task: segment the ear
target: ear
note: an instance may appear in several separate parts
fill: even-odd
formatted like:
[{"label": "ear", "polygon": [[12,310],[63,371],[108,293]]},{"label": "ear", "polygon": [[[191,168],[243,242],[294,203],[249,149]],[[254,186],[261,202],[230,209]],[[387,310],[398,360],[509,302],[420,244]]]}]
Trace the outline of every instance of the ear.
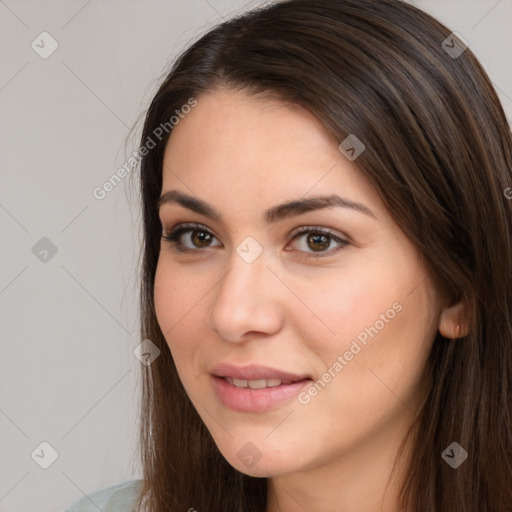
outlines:
[{"label": "ear", "polygon": [[444,308],[441,313],[439,323],[439,331],[441,335],[448,339],[455,339],[464,337],[469,334],[469,328],[467,320],[467,306],[462,300],[453,305]]}]

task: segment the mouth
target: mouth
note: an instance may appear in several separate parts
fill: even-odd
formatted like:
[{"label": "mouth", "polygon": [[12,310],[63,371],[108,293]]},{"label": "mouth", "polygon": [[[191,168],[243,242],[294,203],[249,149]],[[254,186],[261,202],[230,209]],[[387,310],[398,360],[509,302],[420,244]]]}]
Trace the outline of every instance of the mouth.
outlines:
[{"label": "mouth", "polygon": [[[310,379],[311,375],[301,374],[296,374],[267,366],[254,364],[243,366],[238,366],[228,363],[220,363],[209,371],[216,377],[233,380],[229,383],[241,387],[249,387],[253,389],[261,389],[261,387],[269,387],[298,382],[306,379]],[[262,385],[265,380],[265,386]]]},{"label": "mouth", "polygon": [[229,409],[240,412],[264,412],[279,407],[297,395],[305,386],[314,381],[310,376],[297,375],[263,366],[255,366],[237,367],[230,365],[220,365],[212,370],[211,376],[213,387],[222,404]]},{"label": "mouth", "polygon": [[307,378],[303,379],[294,381],[290,380],[282,380],[278,378],[258,379],[251,380],[243,379],[239,379],[231,377],[222,377],[230,384],[238,388],[249,388],[253,390],[275,387],[283,385],[287,385],[302,381],[303,380],[308,380]]}]

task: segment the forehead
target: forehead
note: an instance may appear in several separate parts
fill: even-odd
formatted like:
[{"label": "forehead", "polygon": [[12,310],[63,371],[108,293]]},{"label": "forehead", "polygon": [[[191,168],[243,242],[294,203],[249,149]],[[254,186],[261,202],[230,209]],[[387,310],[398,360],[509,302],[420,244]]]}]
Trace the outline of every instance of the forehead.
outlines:
[{"label": "forehead", "polygon": [[373,211],[384,208],[376,191],[355,163],[350,161],[338,150],[339,142],[313,114],[300,106],[275,100],[258,98],[239,91],[222,90],[197,97],[198,105],[174,127],[165,150],[163,176],[163,191],[173,188],[205,197],[217,193],[219,198],[228,192],[256,197],[270,206],[285,198],[296,198],[314,194],[338,193],[354,200],[371,202]]},{"label": "forehead", "polygon": [[[244,160],[248,161],[249,157],[255,155],[259,161],[265,161],[265,156],[274,157],[279,153],[286,153],[288,158],[301,154],[319,144],[325,145],[329,136],[321,123],[314,115],[298,105],[256,97],[243,92],[237,92],[224,89],[202,95],[197,100],[198,104],[172,131],[166,150],[166,158],[170,152],[184,154],[190,159],[199,158],[207,152],[209,158],[217,155],[235,157],[246,155]],[[332,137],[331,144],[336,144],[336,140]]]}]

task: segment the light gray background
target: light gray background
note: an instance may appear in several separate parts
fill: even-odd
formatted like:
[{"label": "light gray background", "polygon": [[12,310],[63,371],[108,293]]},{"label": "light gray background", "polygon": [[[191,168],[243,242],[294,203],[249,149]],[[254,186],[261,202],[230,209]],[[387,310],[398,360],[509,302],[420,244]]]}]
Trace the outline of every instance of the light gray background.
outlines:
[{"label": "light gray background", "polygon": [[[36,1],[0,0],[0,33],[2,64],[0,68],[0,153],[2,160],[0,191],[0,324],[1,346],[0,369],[0,512],[59,511],[94,490],[141,476],[137,450],[138,408],[141,362],[132,354],[139,340],[137,270],[140,220],[136,180],[126,179],[102,200],[94,199],[92,189],[101,185],[123,164],[133,148],[127,134],[149,102],[160,78],[177,53],[211,26],[239,11],[257,5],[259,1],[209,0],[128,1],[98,0]],[[423,0],[413,2],[462,35],[490,74],[510,120],[512,116],[512,29],[512,0],[466,1]],[[52,55],[44,60],[30,46],[46,30],[60,45]],[[59,251],[42,263],[31,250],[42,237],[48,237]],[[58,453],[58,459],[45,470],[35,462],[51,455],[41,443],[46,440]]]}]

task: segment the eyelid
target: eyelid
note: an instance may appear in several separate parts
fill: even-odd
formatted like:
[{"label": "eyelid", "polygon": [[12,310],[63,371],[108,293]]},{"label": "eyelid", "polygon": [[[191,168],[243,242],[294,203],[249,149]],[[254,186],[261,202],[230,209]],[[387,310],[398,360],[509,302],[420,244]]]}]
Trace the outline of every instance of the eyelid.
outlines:
[{"label": "eyelid", "polygon": [[[316,231],[324,233],[334,237],[345,239],[346,241],[350,241],[350,237],[343,233],[338,232],[334,233],[335,230],[326,227],[313,225],[305,225],[294,229],[290,232],[288,236],[294,238],[298,234],[311,231]],[[212,229],[203,224],[195,222],[184,222],[182,223],[178,223],[168,230],[167,235],[168,235],[177,230],[177,228],[182,229],[190,228],[191,229],[202,229],[214,235],[217,239],[219,238]],[[164,228],[164,223],[161,221],[162,228]]]},{"label": "eyelid", "polygon": [[318,232],[326,234],[334,238],[342,239],[348,242],[351,239],[346,235],[330,228],[321,226],[311,225],[306,225],[296,228],[288,235],[294,239],[297,234],[301,234],[307,232]]},{"label": "eyelid", "polygon": [[327,235],[331,240],[336,242],[339,246],[325,251],[311,252],[298,250],[295,252],[300,253],[298,257],[306,260],[326,258],[332,257],[347,246],[351,244],[350,238],[343,234],[337,234],[330,228],[320,226],[306,225],[297,228],[291,232],[290,237],[292,238],[292,242],[304,234],[311,233],[318,233]]},{"label": "eyelid", "polygon": [[[301,235],[308,233],[320,233],[328,236],[341,246],[336,248],[318,252],[318,253],[299,250],[295,252],[301,253],[300,257],[306,259],[328,257],[333,255],[351,243],[350,237],[341,233],[339,234],[335,233],[333,229],[321,226],[309,225],[303,225],[293,230],[288,236],[293,241]],[[183,222],[175,225],[168,231],[164,231],[162,237],[172,243],[176,251],[181,252],[201,253],[213,247],[218,247],[218,245],[192,249],[187,247],[183,249],[178,249],[180,243],[175,240],[181,237],[182,233],[197,230],[202,230],[212,235],[220,242],[216,234],[209,228],[203,224],[195,222]]]},{"label": "eyelid", "polygon": [[212,229],[203,224],[195,222],[181,222],[172,227],[169,232],[170,233],[174,232],[178,230],[184,230],[188,229],[193,230],[203,230],[214,235],[217,239],[218,237]]},{"label": "eyelid", "polygon": [[191,249],[187,247],[183,249],[179,249],[178,246],[184,246],[179,241],[179,240],[184,232],[191,232],[196,230],[200,231],[204,231],[210,234],[215,238],[220,241],[216,234],[209,228],[201,223],[191,222],[183,222],[175,225],[170,230],[166,230],[162,222],[163,231],[162,238],[171,243],[176,251],[181,252],[203,252],[211,247]]}]

